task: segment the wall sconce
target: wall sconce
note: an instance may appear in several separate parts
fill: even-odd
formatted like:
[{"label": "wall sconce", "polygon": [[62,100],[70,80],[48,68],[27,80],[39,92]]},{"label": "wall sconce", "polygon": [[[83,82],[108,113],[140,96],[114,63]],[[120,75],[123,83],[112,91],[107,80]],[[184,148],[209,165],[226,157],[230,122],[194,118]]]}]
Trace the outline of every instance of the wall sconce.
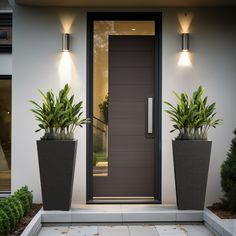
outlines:
[{"label": "wall sconce", "polygon": [[62,51],[64,52],[68,52],[69,50],[70,36],[71,35],[67,33],[63,33],[62,36]]},{"label": "wall sconce", "polygon": [[184,52],[188,52],[189,50],[189,33],[183,33],[181,34],[182,38],[182,51]]},{"label": "wall sconce", "polygon": [[181,51],[178,63],[179,66],[192,66],[191,60],[190,60],[189,43],[189,33],[183,33],[181,34],[182,40]]}]

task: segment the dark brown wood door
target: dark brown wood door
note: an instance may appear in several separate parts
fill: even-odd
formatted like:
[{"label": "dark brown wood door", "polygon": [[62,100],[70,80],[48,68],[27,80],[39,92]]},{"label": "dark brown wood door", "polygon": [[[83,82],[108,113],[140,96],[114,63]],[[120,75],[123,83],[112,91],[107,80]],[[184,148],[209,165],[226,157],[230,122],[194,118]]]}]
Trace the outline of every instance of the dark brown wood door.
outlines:
[{"label": "dark brown wood door", "polygon": [[148,97],[154,97],[154,74],[155,48],[154,36],[109,36],[109,97],[108,120],[108,176],[94,176],[93,197],[154,197],[154,139],[147,135],[147,101]]}]

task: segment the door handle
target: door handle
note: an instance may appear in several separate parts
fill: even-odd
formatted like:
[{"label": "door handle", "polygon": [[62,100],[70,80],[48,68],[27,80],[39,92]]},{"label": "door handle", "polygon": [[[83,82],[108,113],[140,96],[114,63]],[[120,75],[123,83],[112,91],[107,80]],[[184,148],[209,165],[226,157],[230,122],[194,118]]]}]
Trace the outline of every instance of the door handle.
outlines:
[{"label": "door handle", "polygon": [[153,99],[152,97],[148,97],[147,100],[147,134],[149,135],[153,134]]}]

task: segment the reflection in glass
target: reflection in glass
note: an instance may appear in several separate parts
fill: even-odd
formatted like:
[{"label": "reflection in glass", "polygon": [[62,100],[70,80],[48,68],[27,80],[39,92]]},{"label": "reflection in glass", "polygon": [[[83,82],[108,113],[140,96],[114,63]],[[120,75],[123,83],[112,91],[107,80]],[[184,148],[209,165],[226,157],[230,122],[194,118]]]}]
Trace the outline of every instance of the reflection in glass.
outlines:
[{"label": "reflection in glass", "polygon": [[109,84],[108,75],[108,49],[109,35],[155,35],[155,25],[154,21],[94,21],[93,56],[93,116],[93,176],[108,176],[108,136],[109,118],[108,109],[109,101],[108,82]]},{"label": "reflection in glass", "polygon": [[0,192],[6,191],[10,191],[11,189],[11,80],[0,80]]}]

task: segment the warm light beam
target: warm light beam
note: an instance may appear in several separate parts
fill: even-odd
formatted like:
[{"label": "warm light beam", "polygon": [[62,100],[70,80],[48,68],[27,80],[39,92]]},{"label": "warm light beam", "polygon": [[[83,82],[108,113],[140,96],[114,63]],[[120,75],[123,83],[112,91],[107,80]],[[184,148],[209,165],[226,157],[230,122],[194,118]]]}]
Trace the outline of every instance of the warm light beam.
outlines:
[{"label": "warm light beam", "polygon": [[64,14],[59,16],[63,29],[63,32],[66,33],[71,33],[71,28],[76,16],[74,15],[76,14]]},{"label": "warm light beam", "polygon": [[61,57],[59,63],[59,73],[60,81],[64,84],[66,83],[71,84],[72,80],[72,76],[73,74],[72,69],[73,71],[72,64],[73,63],[71,57],[70,52],[63,52],[62,54],[61,52]]},{"label": "warm light beam", "polygon": [[181,31],[183,31],[180,33],[190,33],[190,26],[193,19],[193,14],[191,13],[181,13],[183,14],[178,14],[178,19],[181,27]]},{"label": "warm light beam", "polygon": [[180,52],[179,60],[178,62],[178,66],[183,66],[187,67],[192,66],[192,65],[190,57],[190,53],[186,51],[181,51],[183,52]]}]

